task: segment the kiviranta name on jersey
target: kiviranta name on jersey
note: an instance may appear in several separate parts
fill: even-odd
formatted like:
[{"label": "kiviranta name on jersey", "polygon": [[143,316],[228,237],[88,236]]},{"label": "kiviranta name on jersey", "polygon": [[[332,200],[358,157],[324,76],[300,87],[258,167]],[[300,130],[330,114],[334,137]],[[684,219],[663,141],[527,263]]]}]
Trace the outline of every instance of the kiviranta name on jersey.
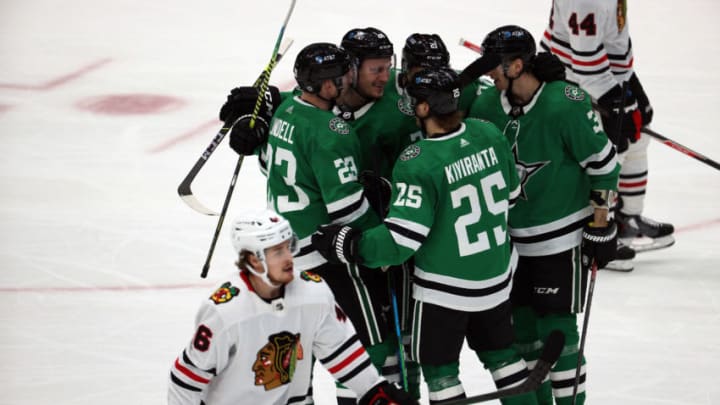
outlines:
[{"label": "kiviranta name on jersey", "polygon": [[271,136],[273,136],[283,140],[290,144],[293,144],[293,137],[295,126],[281,119],[275,118],[272,123],[272,127],[269,132]]},{"label": "kiviranta name on jersey", "polygon": [[445,171],[448,182],[449,185],[467,176],[469,176],[496,165],[499,163],[495,151],[492,146],[478,152],[459,159],[449,165],[445,166]]}]

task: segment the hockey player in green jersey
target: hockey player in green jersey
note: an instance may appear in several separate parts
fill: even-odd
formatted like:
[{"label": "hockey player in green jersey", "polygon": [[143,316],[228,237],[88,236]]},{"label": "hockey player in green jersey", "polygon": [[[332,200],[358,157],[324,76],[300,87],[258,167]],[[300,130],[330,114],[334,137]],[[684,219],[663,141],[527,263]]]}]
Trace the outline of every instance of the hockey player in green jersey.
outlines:
[{"label": "hockey player in green jersey", "polygon": [[343,91],[334,110],[335,114],[348,121],[358,133],[363,153],[363,162],[359,165],[366,170],[372,170],[376,175],[388,178],[397,157],[405,147],[420,138],[415,125],[413,113],[398,91],[397,82],[397,72],[394,68],[394,48],[388,37],[379,29],[371,27],[350,29],[342,38],[340,46],[351,54],[353,61],[353,80]]},{"label": "hockey player in green jersey", "polygon": [[[439,35],[435,34],[415,33],[407,37],[405,44],[402,51],[401,67],[401,71],[398,75],[398,86],[402,88],[403,92],[408,80],[416,73],[424,69],[431,68],[450,67],[450,55],[444,42]],[[480,81],[474,81],[462,88],[458,109],[464,113],[467,113],[481,83]]]},{"label": "hockey player in green jersey", "polygon": [[[551,371],[552,394],[547,382],[537,394],[540,404],[552,404],[553,394],[557,404],[571,404],[579,341],[576,314],[582,311],[587,280],[587,270],[592,262],[601,268],[614,257],[616,242],[616,225],[607,219],[610,194],[616,190],[619,170],[614,147],[604,132],[585,92],[563,81],[542,82],[531,71],[536,52],[535,42],[528,30],[515,26],[503,26],[489,33],[483,42],[483,57],[498,63],[489,73],[497,87],[484,90],[476,99],[469,116],[487,119],[503,131],[512,148],[522,186],[521,196],[509,216],[509,231],[520,256],[511,295],[518,347],[530,365],[539,355],[539,347],[552,329],[562,330],[566,336],[564,353]],[[579,382],[577,404],[585,403],[585,367],[583,363]]]},{"label": "hockey player in green jersey", "polygon": [[[528,374],[527,365],[513,347],[513,332],[509,299],[512,275],[517,256],[507,233],[507,214],[519,194],[520,186],[513,157],[507,142],[498,129],[488,122],[473,119],[463,121],[458,106],[460,91],[458,76],[450,68],[422,70],[409,81],[408,89],[417,119],[427,138],[405,149],[395,165],[392,180],[394,185],[389,214],[383,224],[364,232],[349,226],[333,225],[320,228],[313,236],[312,244],[332,262],[362,262],[371,268],[401,263],[414,254],[415,261],[413,337],[412,342],[414,355],[420,362],[429,390],[430,402],[435,404],[466,396],[458,377],[460,350],[465,339],[491,373],[499,389],[521,384]],[[535,393],[503,399],[503,404],[536,404]]]},{"label": "hockey player in green jersey", "polygon": [[[353,62],[353,78],[350,85],[345,87],[334,111],[336,115],[347,120],[359,137],[363,158],[360,163],[360,180],[365,188],[367,197],[371,205],[380,216],[384,216],[390,193],[389,183],[384,179],[390,177],[394,162],[405,147],[420,137],[411,109],[404,98],[400,97],[396,83],[397,73],[394,67],[394,47],[388,37],[378,28],[351,28],[341,39],[341,47],[351,54]],[[407,376],[407,390],[418,399],[420,395],[420,383],[419,368],[405,356],[398,357],[398,343],[393,328],[372,343],[373,347],[369,350],[373,362],[383,371],[383,375],[392,381],[404,382],[403,373]],[[372,286],[395,301],[401,330],[406,321],[409,307],[405,292],[409,289],[410,277],[408,271],[399,270],[383,276],[386,282]],[[338,404],[354,403],[354,392],[342,389],[338,391]],[[389,320],[394,320],[394,313],[377,314]],[[360,267],[377,275],[376,270]],[[355,294],[355,291],[346,291],[345,294]],[[377,323],[385,324],[381,318]],[[348,398],[340,399],[341,394]]]},{"label": "hockey player in green jersey", "polygon": [[377,360],[377,346],[391,329],[383,314],[389,306],[385,274],[353,266],[330,264],[310,245],[310,235],[321,224],[351,224],[364,230],[379,223],[378,217],[370,207],[358,178],[361,156],[360,142],[353,127],[330,111],[343,86],[347,85],[351,64],[350,56],[346,51],[331,44],[321,43],[308,46],[299,53],[293,70],[302,95],[287,98],[279,105],[270,125],[264,156],[267,169],[268,203],[290,221],[299,238],[300,251],[295,258],[295,266],[301,270],[312,270],[321,275],[333,291],[339,303],[355,326],[360,340],[366,348],[374,365],[380,370],[383,363]]},{"label": "hockey player in green jersey", "polygon": [[269,127],[265,150],[262,157],[266,161],[268,204],[290,221],[299,238],[300,251],[295,258],[296,266],[302,270],[317,268],[326,262],[310,248],[310,235],[319,224],[336,223],[352,223],[362,228],[376,224],[378,220],[364,196],[362,187],[357,181],[357,162],[359,158],[359,143],[353,129],[342,119],[334,116],[330,111],[343,85],[350,66],[348,53],[330,43],[317,43],[306,46],[298,55],[294,67],[295,76],[302,93],[298,96],[288,98],[277,108]]}]

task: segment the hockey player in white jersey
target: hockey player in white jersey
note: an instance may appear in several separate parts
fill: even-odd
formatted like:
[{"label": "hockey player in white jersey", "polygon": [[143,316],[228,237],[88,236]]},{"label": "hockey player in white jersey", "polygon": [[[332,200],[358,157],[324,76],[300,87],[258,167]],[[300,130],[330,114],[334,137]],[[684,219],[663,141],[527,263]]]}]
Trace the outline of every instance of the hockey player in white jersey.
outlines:
[{"label": "hockey player in white jersey", "polygon": [[[617,147],[621,168],[618,191],[620,196],[616,212],[621,240],[639,251],[667,247],[674,243],[672,224],[657,222],[642,216],[648,175],[647,147],[651,139],[640,132],[642,127],[650,124],[653,116],[653,109],[634,69],[633,49],[628,27],[626,0],[554,0],[548,26],[540,43],[544,49],[557,55],[566,66],[567,80],[576,83],[592,96],[603,113],[602,120],[605,131]],[[638,243],[641,236],[646,237],[645,243]]]},{"label": "hockey player in white jersey", "polygon": [[361,404],[418,404],[409,395],[380,377],[360,342],[350,321],[336,302],[326,283],[317,275],[308,271],[295,274],[292,254],[296,252],[296,238],[287,220],[270,210],[245,213],[232,223],[232,243],[239,256],[236,272],[219,286],[201,305],[196,317],[196,325],[193,337],[171,367],[168,397],[169,405],[302,404],[312,403],[310,381],[313,358],[317,358],[333,377],[357,393]]}]

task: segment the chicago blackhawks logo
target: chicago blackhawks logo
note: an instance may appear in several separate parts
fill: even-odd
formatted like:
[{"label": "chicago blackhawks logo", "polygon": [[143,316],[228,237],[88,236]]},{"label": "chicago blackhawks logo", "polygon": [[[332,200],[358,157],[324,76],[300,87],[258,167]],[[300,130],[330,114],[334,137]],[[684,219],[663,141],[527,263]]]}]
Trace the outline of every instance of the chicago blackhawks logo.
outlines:
[{"label": "chicago blackhawks logo", "polygon": [[342,135],[346,135],[350,132],[350,128],[347,122],[342,119],[343,118],[335,117],[329,121],[329,128],[333,131],[338,133]]},{"label": "chicago blackhawks logo", "polygon": [[237,287],[232,286],[229,281],[223,284],[211,295],[210,299],[216,304],[220,304],[228,302],[234,297],[238,295],[240,291]]},{"label": "chicago blackhawks logo", "polygon": [[294,334],[284,331],[268,337],[268,343],[260,349],[257,353],[256,361],[253,363],[252,370],[255,374],[255,380],[254,384],[257,386],[262,385],[267,391],[288,383],[291,381],[295,371],[297,361],[303,359],[303,350],[300,339],[300,334]]},{"label": "chicago blackhawks logo", "polygon": [[317,274],[313,272],[309,271],[302,271],[300,275],[301,279],[305,280],[306,281],[310,281],[318,283],[322,282],[322,278]]},{"label": "chicago blackhawks logo", "polygon": [[575,86],[569,85],[568,84],[565,88],[564,92],[566,97],[571,100],[576,101],[581,101],[585,99],[585,95],[584,91],[579,88]]},{"label": "chicago blackhawks logo", "polygon": [[416,157],[420,154],[421,150],[419,146],[418,146],[414,144],[409,146],[403,151],[399,157],[399,159],[403,161],[407,161]]}]

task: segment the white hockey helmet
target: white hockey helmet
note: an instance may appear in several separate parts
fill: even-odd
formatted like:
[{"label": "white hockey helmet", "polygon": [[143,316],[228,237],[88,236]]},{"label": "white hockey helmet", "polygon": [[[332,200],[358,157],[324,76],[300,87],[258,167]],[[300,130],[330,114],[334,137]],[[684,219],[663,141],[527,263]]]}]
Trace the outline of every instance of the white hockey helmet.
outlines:
[{"label": "white hockey helmet", "polygon": [[267,276],[268,271],[265,259],[265,249],[278,245],[289,240],[291,253],[295,255],[298,250],[297,237],[293,232],[289,222],[283,217],[269,209],[264,209],[246,212],[236,217],[232,224],[231,237],[233,246],[238,254],[244,251],[248,251],[254,254],[263,265],[264,273],[258,273],[248,264],[246,268],[270,286],[277,287],[277,285],[271,282]]},{"label": "white hockey helmet", "polygon": [[291,239],[291,249],[294,254],[297,245],[296,238],[288,221],[283,217],[271,210],[267,209],[248,211],[236,217],[232,224],[232,230],[231,235],[233,246],[238,254],[246,249],[260,258],[264,257],[264,250],[270,247],[274,246]]}]

